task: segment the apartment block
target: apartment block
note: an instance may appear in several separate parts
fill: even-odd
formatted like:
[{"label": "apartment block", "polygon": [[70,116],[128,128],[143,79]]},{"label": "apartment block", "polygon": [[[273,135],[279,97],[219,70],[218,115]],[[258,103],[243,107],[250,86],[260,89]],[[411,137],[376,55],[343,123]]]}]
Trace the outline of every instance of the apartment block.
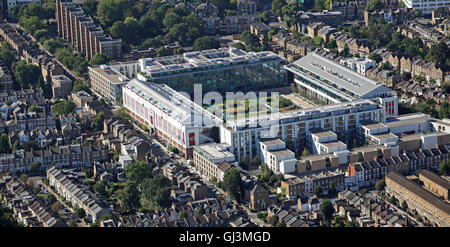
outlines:
[{"label": "apartment block", "polygon": [[207,144],[199,145],[194,148],[194,152],[193,159],[196,170],[209,179],[215,179],[221,182],[226,171],[232,168],[235,161],[234,155],[227,150],[227,145],[214,143]]},{"label": "apartment block", "polygon": [[392,172],[387,174],[385,179],[386,185],[386,192],[390,195],[394,196],[401,202],[406,201],[409,208],[413,209],[427,221],[429,221],[434,224],[441,227],[450,227],[450,205],[441,199],[414,182],[410,181],[402,175],[396,172]]},{"label": "apartment block", "polygon": [[56,76],[52,76],[52,87],[53,97],[58,98],[63,98],[71,94],[72,88],[72,80],[65,75],[58,75]]},{"label": "apartment block", "polygon": [[120,103],[120,99],[122,98],[122,87],[128,83],[129,79],[125,76],[113,68],[106,65],[102,65],[98,66],[88,67],[88,73],[91,86],[93,91],[94,91],[116,104]]},{"label": "apartment block", "polygon": [[433,172],[428,170],[423,170],[419,172],[419,179],[423,184],[425,188],[448,201],[449,200],[450,182]]},{"label": "apartment block", "polygon": [[359,136],[359,129],[364,122],[370,121],[385,122],[384,109],[374,102],[370,100],[357,100],[355,101],[332,105],[321,106],[304,110],[295,110],[251,117],[245,121],[234,120],[227,121],[225,125],[220,127],[221,141],[230,145],[230,151],[235,154],[237,161],[247,156],[251,159],[260,153],[259,146],[259,142],[264,139],[277,138],[285,142],[287,147],[292,150],[299,153],[306,147],[310,150],[312,145],[311,134],[320,131],[331,131],[335,133],[340,141],[348,143]]},{"label": "apartment block", "polygon": [[72,43],[78,52],[83,52],[89,61],[96,53],[102,53],[107,55],[111,58],[120,58],[122,53],[121,48],[121,39],[113,39],[107,34],[103,30],[98,24],[94,23],[93,19],[84,12],[82,8],[71,0],[56,0],[56,12],[55,16],[57,21],[58,33],[61,37]]},{"label": "apartment block", "polygon": [[284,181],[281,181],[281,187],[286,189],[286,194],[288,198],[298,198],[305,197],[313,195],[316,187],[321,186],[326,194],[331,183],[333,183],[337,191],[343,190],[345,187],[345,173],[344,173],[337,170],[333,171],[322,172],[317,174],[308,175],[304,176],[291,176]]}]

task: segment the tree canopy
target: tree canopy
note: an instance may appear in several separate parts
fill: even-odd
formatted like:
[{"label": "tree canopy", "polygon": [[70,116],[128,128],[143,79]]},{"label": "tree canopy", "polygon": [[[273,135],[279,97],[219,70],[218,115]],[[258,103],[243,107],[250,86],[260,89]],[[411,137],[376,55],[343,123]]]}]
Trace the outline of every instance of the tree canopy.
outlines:
[{"label": "tree canopy", "polygon": [[239,171],[235,168],[231,168],[226,172],[224,176],[224,181],[223,179],[225,189],[230,197],[234,200],[236,200],[239,204],[241,201],[241,199],[243,195],[243,182],[240,175]]},{"label": "tree canopy", "polygon": [[125,168],[126,175],[128,179],[129,180],[138,184],[140,184],[144,179],[148,178],[152,178],[154,174],[153,173],[153,169],[144,161],[135,161],[137,162],[132,162],[128,164]]},{"label": "tree canopy", "polygon": [[97,65],[104,64],[108,63],[110,59],[108,55],[101,53],[96,53],[91,59],[89,62],[89,65],[94,66],[92,65]]},{"label": "tree canopy", "polygon": [[70,100],[66,101],[61,101],[57,103],[52,107],[51,111],[56,114],[59,115],[68,114],[73,112],[76,106],[74,102]]},{"label": "tree canopy", "polygon": [[27,64],[25,61],[21,60],[23,61],[14,62],[12,65],[12,69],[15,79],[17,83],[16,85],[17,89],[24,88],[35,87],[41,75],[41,71],[40,71],[39,67],[33,64]]},{"label": "tree canopy", "polygon": [[220,48],[220,42],[216,39],[214,37],[208,36],[205,36],[195,39],[193,46],[193,50],[195,51],[199,51],[209,49],[215,49]]},{"label": "tree canopy", "polygon": [[320,206],[320,211],[323,219],[326,224],[330,224],[333,217],[333,215],[335,211],[333,206],[330,200],[328,199],[323,199]]}]

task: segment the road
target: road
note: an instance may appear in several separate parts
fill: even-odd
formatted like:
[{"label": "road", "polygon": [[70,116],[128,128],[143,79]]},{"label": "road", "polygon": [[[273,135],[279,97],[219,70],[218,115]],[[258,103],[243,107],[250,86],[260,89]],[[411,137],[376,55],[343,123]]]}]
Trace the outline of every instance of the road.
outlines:
[{"label": "road", "polygon": [[[197,170],[192,167],[188,165],[186,159],[183,158],[177,155],[176,154],[175,158],[171,158],[178,164],[180,164],[188,168],[190,172],[194,174],[199,178],[200,178],[203,183],[207,185],[209,189],[210,189],[217,194],[217,192],[222,195],[226,195],[226,192],[216,186],[203,175],[200,174]],[[146,132],[145,132],[139,127],[134,123],[133,122],[134,127],[139,131],[144,134],[155,143],[158,144],[162,151],[163,150],[168,156],[168,152],[169,152],[164,144],[160,142],[157,138],[155,138]],[[265,226],[265,223],[258,218],[256,213],[252,213],[245,205],[241,205],[242,207],[246,212],[250,220],[254,223],[259,226]]]},{"label": "road", "polygon": [[414,222],[420,227],[424,227],[425,225],[409,215],[409,214],[405,212],[401,209],[397,207],[391,203],[387,200],[382,198],[377,194],[376,193],[376,198],[383,201],[392,208],[396,210],[398,212],[403,215],[406,215],[410,221]]}]

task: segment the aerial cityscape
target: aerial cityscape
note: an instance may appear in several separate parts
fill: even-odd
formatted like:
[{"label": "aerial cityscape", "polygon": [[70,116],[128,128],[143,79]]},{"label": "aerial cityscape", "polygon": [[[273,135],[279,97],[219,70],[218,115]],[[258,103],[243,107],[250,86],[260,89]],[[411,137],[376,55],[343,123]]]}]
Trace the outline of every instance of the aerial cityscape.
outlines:
[{"label": "aerial cityscape", "polygon": [[[450,227],[450,0],[70,0],[3,0],[0,5],[0,227],[268,227]],[[262,233],[251,237],[263,239],[267,236]]]}]

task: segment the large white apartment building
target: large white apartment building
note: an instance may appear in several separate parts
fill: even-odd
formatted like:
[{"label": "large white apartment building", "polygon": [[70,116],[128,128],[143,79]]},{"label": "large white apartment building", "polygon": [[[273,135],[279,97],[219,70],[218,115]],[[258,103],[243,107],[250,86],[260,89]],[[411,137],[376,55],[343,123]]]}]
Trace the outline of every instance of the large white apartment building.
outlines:
[{"label": "large white apartment building", "polygon": [[416,11],[421,10],[423,14],[431,14],[434,9],[441,7],[449,7],[450,5],[450,0],[402,0],[404,4],[405,4],[407,8],[412,8]]},{"label": "large white apartment building", "polygon": [[333,104],[347,102],[351,102],[360,99],[372,99],[377,101],[384,106],[386,118],[398,115],[398,99],[389,88],[378,82],[368,78],[361,74],[343,65],[341,65],[318,54],[313,52],[286,66],[285,67],[288,72],[288,79],[290,83],[295,83],[300,95],[321,104]]},{"label": "large white apartment building", "polygon": [[377,103],[370,100],[357,100],[351,102],[329,105],[303,110],[298,110],[251,118],[244,121],[227,121],[225,125],[220,127],[221,143],[227,143],[230,147],[230,151],[235,154],[237,160],[241,160],[244,157],[252,158],[260,153],[259,146],[260,141],[267,138],[277,138],[286,142],[286,147],[299,153],[305,147],[312,149],[311,133],[329,130],[337,134],[338,139],[343,141],[350,142],[359,137],[362,125],[367,122],[386,122],[386,117],[384,109]]},{"label": "large white apartment building", "polygon": [[215,126],[221,126],[222,120],[193,102],[178,92],[163,84],[157,84],[150,82],[145,82],[134,79],[122,88],[123,96],[123,106],[128,109],[132,117],[152,130],[152,131],[172,145],[177,147],[186,157],[192,157],[193,147],[211,140],[207,136],[200,134],[206,129]]}]

